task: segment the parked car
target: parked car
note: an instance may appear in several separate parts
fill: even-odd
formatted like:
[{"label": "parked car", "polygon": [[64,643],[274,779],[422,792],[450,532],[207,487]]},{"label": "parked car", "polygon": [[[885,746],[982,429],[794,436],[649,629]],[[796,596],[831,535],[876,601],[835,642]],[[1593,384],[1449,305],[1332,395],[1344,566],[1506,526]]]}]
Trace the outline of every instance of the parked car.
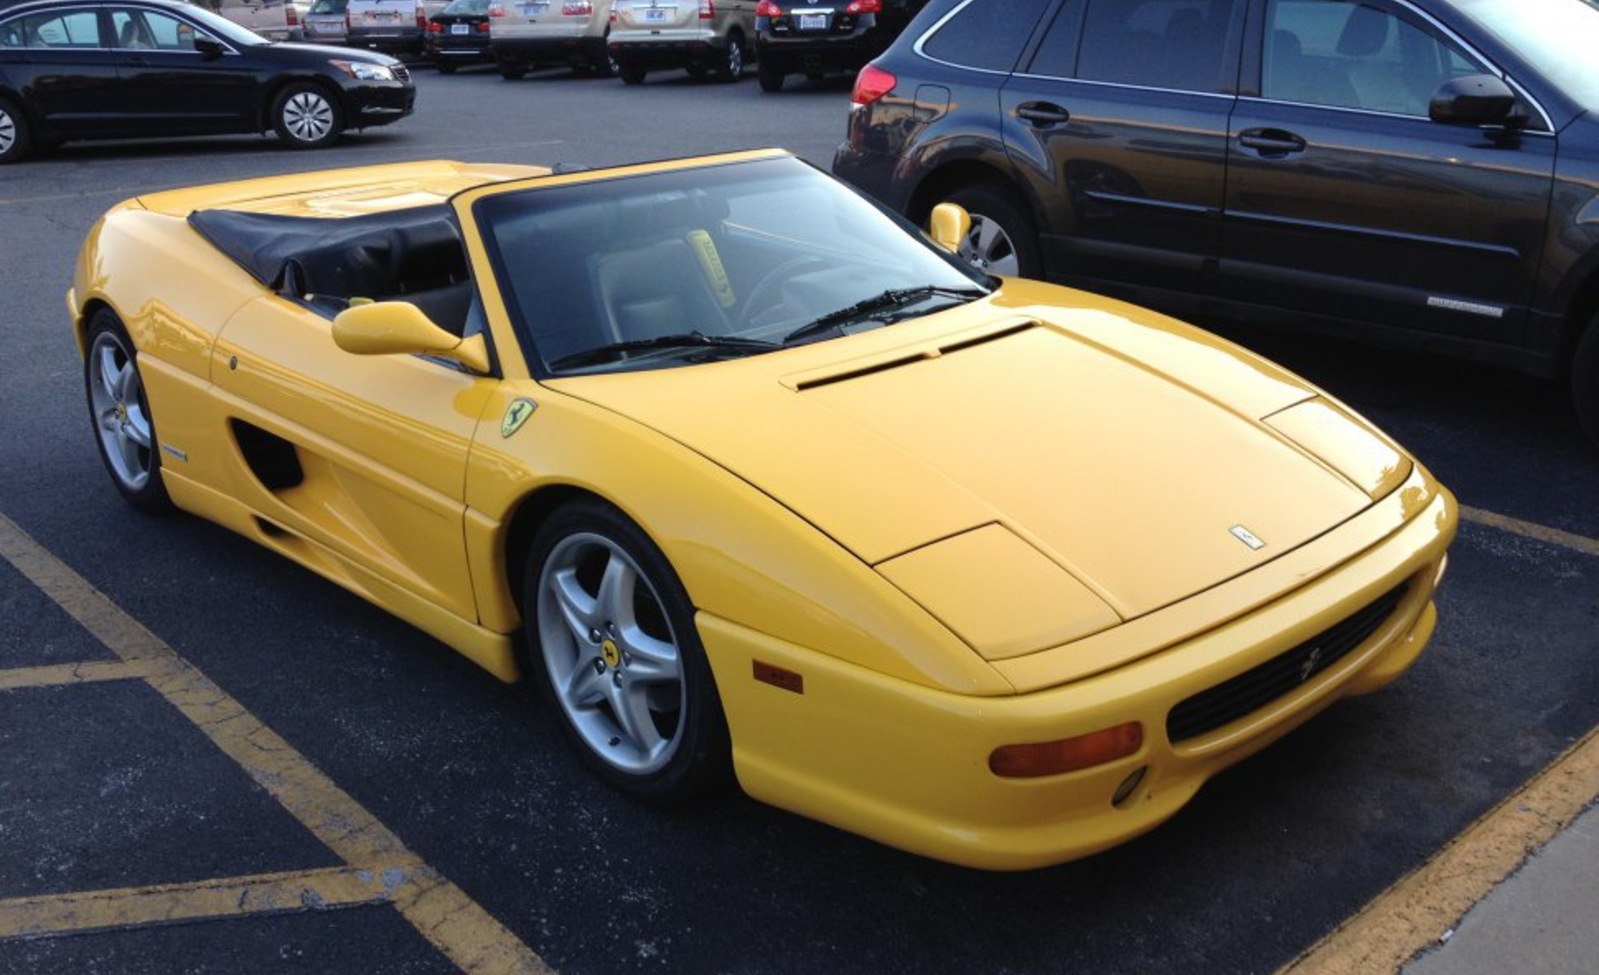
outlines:
[{"label": "parked car", "polygon": [[1304,326],[1496,363],[1568,382],[1586,431],[1599,442],[1599,227],[1592,192],[1599,170],[1599,11],[1579,0],[1117,0],[934,0],[890,49],[862,70],[834,172],[916,220],[943,199],[960,202],[975,215],[972,255],[996,271],[1069,282],[1180,312]]},{"label": "parked car", "polygon": [[274,43],[200,7],[171,0],[35,0],[0,11],[0,163],[13,162],[37,147],[75,140],[276,131],[285,144],[297,148],[319,148],[333,143],[344,130],[389,124],[411,113],[416,95],[408,70],[393,58],[330,47]]},{"label": "parked car", "polygon": [[757,75],[762,91],[779,91],[787,74],[799,73],[814,79],[831,72],[855,71],[883,51],[902,31],[926,0],[852,0],[821,7],[813,0],[760,0],[756,8],[755,35]]},{"label": "parked car", "polygon": [[534,67],[543,64],[564,64],[608,77],[616,73],[616,64],[608,48],[612,8],[611,0],[493,0],[490,10],[490,31],[495,60],[502,76],[508,80],[518,80]]},{"label": "parked car", "polygon": [[651,70],[682,69],[696,77],[710,76],[722,81],[738,81],[753,53],[755,0],[615,0],[612,8],[609,47],[619,76],[628,84],[640,84]]},{"label": "parked car", "polygon": [[424,48],[424,38],[429,18],[443,8],[449,0],[348,0],[346,45],[398,55],[420,55]]},{"label": "parked car", "polygon": [[493,63],[494,59],[490,44],[490,10],[495,0],[452,0],[444,8],[429,18],[424,40],[425,53],[441,73],[451,74],[460,66]]},{"label": "parked car", "polygon": [[348,25],[347,14],[348,0],[314,0],[308,9],[304,19],[304,35],[306,40],[313,43],[334,44],[342,44],[346,42]]},{"label": "parked car", "polygon": [[309,8],[309,0],[192,0],[200,5],[254,31],[269,40],[282,41],[296,41],[304,39],[304,24]]},{"label": "parked car", "polygon": [[86,424],[114,488],[138,509],[180,508],[217,521],[418,625],[506,681],[526,674],[583,760],[604,780],[633,797],[671,801],[737,782],[754,797],[918,853],[985,868],[1020,870],[1084,855],[1140,835],[1176,813],[1211,775],[1274,742],[1340,699],[1384,687],[1414,663],[1435,628],[1434,594],[1457,523],[1456,503],[1422,465],[1330,396],[1243,350],[1154,312],[1057,286],[978,273],[954,255],[966,214],[940,209],[931,238],[790,154],[767,150],[575,173],[433,162],[303,174],[155,193],[114,208],[90,232],[68,294],[73,339],[84,354]]}]

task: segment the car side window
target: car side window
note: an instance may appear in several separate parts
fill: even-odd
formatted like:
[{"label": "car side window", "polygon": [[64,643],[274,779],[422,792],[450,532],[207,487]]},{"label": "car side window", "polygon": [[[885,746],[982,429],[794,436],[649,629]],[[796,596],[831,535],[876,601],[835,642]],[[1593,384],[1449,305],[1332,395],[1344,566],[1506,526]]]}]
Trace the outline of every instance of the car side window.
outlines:
[{"label": "car side window", "polygon": [[44,13],[20,18],[14,22],[15,32],[8,32],[7,47],[12,39],[18,42],[15,46],[31,48],[59,48],[92,49],[101,47],[98,14],[93,10],[82,10],[63,14]]},{"label": "car side window", "polygon": [[1455,44],[1377,4],[1355,0],[1268,0],[1262,62],[1261,94],[1264,98],[1318,105],[1426,117],[1432,95],[1448,79],[1488,71]]},{"label": "car side window", "polygon": [[156,11],[114,9],[111,13],[112,25],[119,49],[156,50],[172,52],[192,52],[196,31],[191,25],[176,18]]},{"label": "car side window", "polygon": [[1076,78],[1182,91],[1215,92],[1230,88],[1226,59],[1229,33],[1238,0],[1090,0],[1080,39]]},{"label": "car side window", "polygon": [[920,51],[932,59],[964,67],[1007,72],[1013,68],[1050,0],[970,0],[919,44]]}]

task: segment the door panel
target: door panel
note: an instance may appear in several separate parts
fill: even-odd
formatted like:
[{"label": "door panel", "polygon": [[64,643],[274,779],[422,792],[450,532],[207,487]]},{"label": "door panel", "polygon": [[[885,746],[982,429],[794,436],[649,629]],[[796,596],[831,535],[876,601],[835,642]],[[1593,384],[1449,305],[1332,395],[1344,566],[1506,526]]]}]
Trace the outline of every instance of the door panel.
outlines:
[{"label": "door panel", "polygon": [[113,106],[116,95],[118,55],[109,49],[102,33],[102,19],[94,7],[63,12],[46,12],[9,19],[0,38],[0,57],[15,86],[25,93],[52,136],[68,137],[77,134],[96,134],[116,125],[116,115]]},{"label": "door panel", "polygon": [[239,452],[237,496],[283,528],[303,536],[465,619],[477,619],[466,563],[463,529],[465,464],[481,410],[500,380],[472,376],[439,362],[409,355],[356,356],[334,346],[328,322],[285,300],[264,297],[243,308],[222,331],[214,353],[213,379],[232,420],[233,441]]},{"label": "door panel", "polygon": [[220,57],[208,58],[194,48],[194,38],[210,36],[178,17],[145,8],[111,8],[109,17],[119,56],[117,96],[120,114],[145,131],[182,133],[246,131],[257,114],[258,87],[254,72],[246,66],[244,57],[230,50]]},{"label": "door panel", "polygon": [[1446,78],[1490,70],[1486,64],[1401,6],[1375,0],[1265,0],[1259,97],[1241,98],[1231,125],[1222,288],[1233,297],[1315,313],[1436,331],[1472,340],[1520,341],[1543,239],[1555,150],[1554,137],[1537,133],[1499,139],[1475,127],[1434,124],[1425,115],[1431,93]]},{"label": "door panel", "polygon": [[1244,4],[1226,0],[1069,0],[1048,29],[1027,71],[1014,75],[1000,94],[1007,150],[1041,202],[1046,266],[1069,279],[1093,279],[1183,289],[1200,289],[1220,254],[1228,118],[1231,111]]}]

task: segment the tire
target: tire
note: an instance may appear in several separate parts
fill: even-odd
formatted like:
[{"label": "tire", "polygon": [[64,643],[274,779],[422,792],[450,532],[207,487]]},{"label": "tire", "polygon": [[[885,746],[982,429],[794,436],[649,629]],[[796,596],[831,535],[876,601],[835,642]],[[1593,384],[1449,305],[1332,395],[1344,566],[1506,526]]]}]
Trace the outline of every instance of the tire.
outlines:
[{"label": "tire", "polygon": [[692,798],[725,784],[731,776],[729,736],[712,674],[694,623],[694,610],[682,585],[658,546],[619,510],[594,498],[569,504],[555,512],[534,537],[525,576],[526,663],[543,699],[557,712],[566,735],[592,769],[609,784],[639,799],[670,802]]},{"label": "tire", "polygon": [[453,62],[442,60],[435,62],[435,66],[438,72],[443,75],[453,75],[457,70],[457,65]]},{"label": "tire", "polygon": [[1592,443],[1599,448],[1599,314],[1596,314],[1589,322],[1575,349],[1571,365],[1571,390],[1574,406],[1581,425]]},{"label": "tire", "polygon": [[286,86],[275,99],[272,110],[273,125],[280,139],[294,149],[315,149],[327,147],[337,141],[343,129],[342,117],[336,99],[325,89],[313,83],[297,82]]},{"label": "tire", "polygon": [[498,71],[502,78],[508,81],[517,81],[522,79],[529,73],[529,66],[525,63],[520,62],[501,61],[496,64]]},{"label": "tire", "polygon": [[1036,233],[1013,194],[1001,187],[986,183],[957,189],[947,199],[964,207],[972,217],[972,228],[959,250],[960,256],[979,269],[1002,276],[1039,278],[1043,270]]},{"label": "tire", "polygon": [[138,510],[155,513],[172,508],[163,480],[159,448],[151,412],[138,367],[138,353],[117,315],[103,307],[92,317],[88,328],[84,372],[86,397],[97,446],[112,482],[125,499]]},{"label": "tire", "polygon": [[27,156],[32,148],[32,141],[28,120],[19,107],[7,99],[0,99],[0,164],[15,162]]},{"label": "tire", "polygon": [[764,62],[758,62],[757,67],[757,77],[760,88],[763,92],[775,92],[781,90],[784,84],[785,74],[780,68],[769,66]]},{"label": "tire", "polygon": [[741,34],[732,31],[727,38],[727,48],[721,61],[714,66],[713,73],[716,80],[726,83],[736,82],[741,77],[744,65],[743,39]]},{"label": "tire", "polygon": [[626,85],[640,85],[645,79],[647,72],[644,68],[638,65],[619,61],[617,74]]}]

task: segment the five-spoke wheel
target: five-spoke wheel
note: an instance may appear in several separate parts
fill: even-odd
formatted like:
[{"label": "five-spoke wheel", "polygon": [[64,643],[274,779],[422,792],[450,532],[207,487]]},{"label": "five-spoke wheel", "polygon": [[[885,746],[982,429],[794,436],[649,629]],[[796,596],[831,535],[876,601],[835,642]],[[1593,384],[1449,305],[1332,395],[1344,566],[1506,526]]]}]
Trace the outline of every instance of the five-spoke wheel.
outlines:
[{"label": "five-spoke wheel", "polygon": [[135,506],[148,510],[164,509],[169,503],[162,479],[154,425],[132,343],[120,321],[109,309],[100,309],[90,322],[85,367],[85,383],[89,408],[102,458],[118,490]]}]

